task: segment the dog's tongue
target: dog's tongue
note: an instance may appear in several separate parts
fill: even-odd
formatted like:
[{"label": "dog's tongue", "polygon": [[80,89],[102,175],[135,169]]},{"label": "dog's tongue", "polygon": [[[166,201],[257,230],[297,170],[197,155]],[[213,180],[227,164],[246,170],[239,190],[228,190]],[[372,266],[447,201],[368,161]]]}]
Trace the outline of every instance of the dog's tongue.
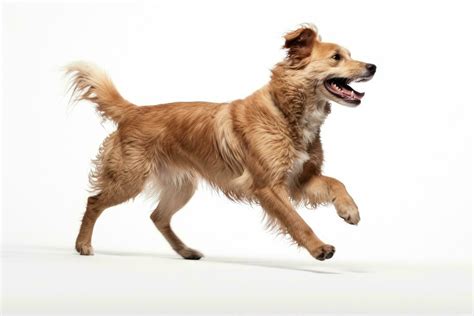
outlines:
[{"label": "dog's tongue", "polygon": [[346,89],[346,87],[342,87],[344,88],[340,90],[344,96],[345,97],[355,100],[361,100],[363,97],[365,93],[361,92],[363,93],[353,90],[354,89],[350,90]]},{"label": "dog's tongue", "polygon": [[333,81],[331,85],[330,86],[331,90],[341,97],[347,100],[361,100],[364,95],[364,93],[359,92],[355,90],[347,84]]}]

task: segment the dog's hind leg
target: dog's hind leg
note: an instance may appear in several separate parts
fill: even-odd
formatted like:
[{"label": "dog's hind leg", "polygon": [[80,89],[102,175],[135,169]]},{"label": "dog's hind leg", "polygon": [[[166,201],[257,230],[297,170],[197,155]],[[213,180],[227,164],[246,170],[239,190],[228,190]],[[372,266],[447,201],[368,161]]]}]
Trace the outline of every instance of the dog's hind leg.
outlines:
[{"label": "dog's hind leg", "polygon": [[157,207],[150,216],[155,225],[176,252],[186,259],[197,260],[204,256],[200,252],[189,247],[181,241],[181,240],[174,232],[170,224],[172,216],[186,204],[194,194],[196,187],[196,179],[191,176],[180,179],[179,183],[167,183],[162,187],[160,195],[160,201]]},{"label": "dog's hind leg", "polygon": [[139,149],[135,149],[128,145],[123,146],[120,141],[116,133],[115,133],[105,140],[98,157],[96,161],[96,169],[91,177],[93,186],[99,193],[88,198],[86,211],[83,217],[79,233],[76,240],[75,249],[82,255],[93,255],[93,248],[91,243],[94,226],[98,218],[105,209],[122,203],[136,196],[142,191],[150,170],[150,166]]},{"label": "dog's hind leg", "polygon": [[105,193],[99,193],[99,194],[89,197],[87,203],[86,212],[84,213],[79,233],[76,239],[76,244],[75,249],[82,255],[93,255],[94,253],[91,243],[93,231],[94,226],[98,218],[106,208],[116,205],[124,201],[124,199],[117,199]]},{"label": "dog's hind leg", "polygon": [[105,209],[122,203],[138,195],[143,187],[142,185],[137,184],[137,187],[129,186],[124,188],[118,192],[111,192],[110,190],[106,190],[94,196],[88,198],[86,211],[83,217],[79,233],[76,240],[76,250],[82,255],[93,255],[94,253],[91,243],[94,226],[98,218]]}]

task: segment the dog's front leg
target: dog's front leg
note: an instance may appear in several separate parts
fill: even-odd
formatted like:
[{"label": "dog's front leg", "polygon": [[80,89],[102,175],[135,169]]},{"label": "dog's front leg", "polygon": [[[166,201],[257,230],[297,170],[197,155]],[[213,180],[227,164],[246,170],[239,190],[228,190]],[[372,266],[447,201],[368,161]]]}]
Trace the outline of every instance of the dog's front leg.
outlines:
[{"label": "dog's front leg", "polygon": [[348,193],[343,183],[336,179],[329,177],[320,175],[318,176],[314,176],[305,183],[302,188],[303,198],[308,204],[315,205],[329,203],[333,203],[339,216],[344,219],[347,223],[355,225],[360,221],[360,217],[358,208],[351,196]]},{"label": "dog's front leg", "polygon": [[323,260],[331,258],[335,252],[335,248],[333,246],[323,243],[295,210],[290,202],[289,196],[287,190],[282,186],[278,187],[266,187],[256,190],[255,194],[261,205],[268,214],[270,216],[276,218],[283,231],[288,233],[293,238],[297,244],[306,248],[312,256],[319,260]]}]

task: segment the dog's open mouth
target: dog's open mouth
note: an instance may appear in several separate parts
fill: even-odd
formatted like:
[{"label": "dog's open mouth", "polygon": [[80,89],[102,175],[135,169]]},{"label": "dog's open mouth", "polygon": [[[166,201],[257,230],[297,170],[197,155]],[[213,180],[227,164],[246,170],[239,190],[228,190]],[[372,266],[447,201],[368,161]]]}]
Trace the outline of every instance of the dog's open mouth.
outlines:
[{"label": "dog's open mouth", "polygon": [[331,78],[324,82],[326,89],[332,94],[338,98],[343,100],[344,102],[356,105],[360,104],[364,94],[363,92],[358,92],[348,85],[352,80],[348,78]]}]

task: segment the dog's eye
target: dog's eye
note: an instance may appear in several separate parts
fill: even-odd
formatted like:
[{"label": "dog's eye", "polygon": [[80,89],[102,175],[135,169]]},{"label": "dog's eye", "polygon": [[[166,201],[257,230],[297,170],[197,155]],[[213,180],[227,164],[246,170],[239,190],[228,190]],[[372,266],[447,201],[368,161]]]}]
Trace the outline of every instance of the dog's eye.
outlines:
[{"label": "dog's eye", "polygon": [[335,53],[337,54],[334,54],[331,58],[337,61],[339,61],[341,59],[341,55],[339,53]]}]

